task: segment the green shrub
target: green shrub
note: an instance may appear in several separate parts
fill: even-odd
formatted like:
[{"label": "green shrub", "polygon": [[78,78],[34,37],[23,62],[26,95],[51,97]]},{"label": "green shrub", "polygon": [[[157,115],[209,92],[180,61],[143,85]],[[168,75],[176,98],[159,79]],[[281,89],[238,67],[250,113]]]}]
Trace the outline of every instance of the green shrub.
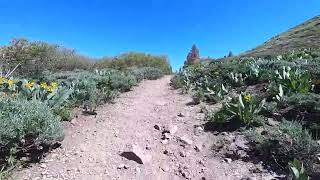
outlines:
[{"label": "green shrub", "polygon": [[144,72],[144,79],[153,80],[155,80],[160,78],[164,75],[163,74],[162,70],[158,69],[159,68],[146,67],[144,68],[139,69]]},{"label": "green shrub", "polygon": [[110,74],[107,78],[109,78],[110,82],[110,87],[112,90],[116,90],[121,92],[125,92],[130,90],[132,86],[136,85],[136,80],[134,76],[130,75],[125,75],[121,73],[112,73],[114,74]]},{"label": "green shrub", "polygon": [[16,66],[20,64],[14,73],[17,76],[21,76],[30,78],[39,78],[43,71],[47,70],[54,71],[64,71],[78,69],[89,69],[93,66],[92,59],[77,54],[74,50],[70,50],[65,48],[39,41],[30,41],[26,39],[14,39],[6,46],[0,47],[0,51],[1,55],[0,60],[2,63],[4,69],[12,69]]},{"label": "green shrub", "polygon": [[165,56],[158,56],[146,54],[144,53],[131,52],[129,53],[121,54],[120,56],[109,58],[104,58],[96,63],[95,66],[100,69],[106,68],[110,68],[119,70],[124,71],[129,70],[132,68],[141,68],[148,67],[160,69],[162,73],[167,74],[171,74],[172,70],[167,57]]},{"label": "green shrub", "polygon": [[46,104],[36,100],[26,101],[28,100],[17,98],[10,98],[0,97],[0,115],[1,119],[0,130],[0,144],[9,148],[13,147],[22,141],[23,141],[26,136],[32,136],[36,137],[36,140],[42,142],[47,142],[61,140],[63,133],[59,117],[53,114],[50,108]]},{"label": "green shrub", "polygon": [[183,75],[182,77],[181,73],[179,73],[175,74],[171,79],[170,82],[170,86],[174,88],[175,89],[183,88],[184,84]]},{"label": "green shrub", "polygon": [[273,162],[281,167],[286,167],[290,161],[296,159],[302,162],[305,166],[306,172],[310,175],[318,171],[319,164],[317,164],[317,157],[320,152],[320,147],[318,143],[314,141],[308,131],[302,127],[300,123],[294,121],[294,122],[284,120],[280,125],[278,129],[267,130],[269,131],[263,135],[259,134],[251,134],[249,139],[253,139],[253,141],[258,144],[255,147],[262,156],[266,159]]},{"label": "green shrub", "polygon": [[320,138],[319,134],[320,130],[320,94],[309,93],[307,94],[294,94],[290,96],[284,96],[277,104],[276,108],[274,110],[273,108],[273,113],[278,113],[281,117],[285,117],[287,119],[294,119],[301,120],[302,123],[305,128],[308,128],[314,137]]}]

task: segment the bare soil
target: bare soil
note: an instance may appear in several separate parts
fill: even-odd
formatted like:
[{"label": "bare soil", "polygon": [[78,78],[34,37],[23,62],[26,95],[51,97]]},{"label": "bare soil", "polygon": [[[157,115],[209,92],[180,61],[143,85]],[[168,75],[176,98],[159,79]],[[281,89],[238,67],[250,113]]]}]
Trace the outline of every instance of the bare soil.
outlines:
[{"label": "bare soil", "polygon": [[[181,179],[219,179],[223,180],[232,179],[273,179],[272,174],[265,171],[254,174],[254,169],[262,169],[262,165],[236,160],[230,161],[218,156],[211,149],[217,136],[209,132],[205,132],[201,126],[205,123],[203,114],[199,105],[190,105],[192,99],[186,95],[180,94],[179,90],[172,90],[169,85],[170,75],[154,81],[144,81],[131,91],[123,94],[112,104],[107,104],[99,108],[96,116],[89,116],[81,115],[70,123],[65,123],[65,137],[61,147],[52,151],[39,164],[32,164],[31,167],[17,169],[12,179],[55,179],[94,180],[121,179],[125,180],[132,179],[160,180]],[[144,155],[152,156],[150,160],[141,165],[120,155],[129,145],[136,145],[142,149]],[[158,125],[161,129],[157,130],[154,125]],[[171,134],[167,131],[171,127]],[[176,125],[176,131],[172,130]],[[162,138],[166,132],[166,138]]]}]

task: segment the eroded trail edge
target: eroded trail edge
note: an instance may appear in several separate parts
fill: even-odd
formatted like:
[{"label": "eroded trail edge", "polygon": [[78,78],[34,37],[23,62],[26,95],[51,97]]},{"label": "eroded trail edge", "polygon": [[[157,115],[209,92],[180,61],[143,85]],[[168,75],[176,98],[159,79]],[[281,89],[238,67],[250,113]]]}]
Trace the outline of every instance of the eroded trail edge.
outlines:
[{"label": "eroded trail edge", "polygon": [[[200,106],[188,105],[193,100],[186,95],[182,95],[176,90],[172,90],[169,85],[170,75],[154,81],[145,81],[131,91],[123,94],[112,104],[108,104],[99,108],[97,117],[81,115],[70,123],[65,123],[65,139],[62,143],[62,147],[53,151],[38,164],[32,164],[32,167],[17,170],[14,174],[14,179],[98,179],[187,179],[239,179],[249,177],[256,179],[266,178],[269,174],[253,174],[252,171],[257,165],[240,161],[234,161],[230,162],[213,155],[211,147],[216,138],[211,132],[203,132],[204,114],[200,112]],[[150,156],[152,159],[144,159],[143,165],[119,155],[127,149],[128,145],[134,145],[140,148],[142,154]]]}]

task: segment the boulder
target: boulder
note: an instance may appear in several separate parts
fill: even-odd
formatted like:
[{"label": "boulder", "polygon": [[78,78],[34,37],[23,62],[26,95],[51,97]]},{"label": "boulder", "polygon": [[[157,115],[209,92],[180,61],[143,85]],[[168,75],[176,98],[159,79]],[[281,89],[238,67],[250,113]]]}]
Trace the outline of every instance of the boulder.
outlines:
[{"label": "boulder", "polygon": [[152,156],[143,151],[139,146],[135,145],[128,145],[126,150],[120,154],[123,158],[124,157],[129,160],[132,160],[140,164],[145,164],[151,161],[152,157]]}]

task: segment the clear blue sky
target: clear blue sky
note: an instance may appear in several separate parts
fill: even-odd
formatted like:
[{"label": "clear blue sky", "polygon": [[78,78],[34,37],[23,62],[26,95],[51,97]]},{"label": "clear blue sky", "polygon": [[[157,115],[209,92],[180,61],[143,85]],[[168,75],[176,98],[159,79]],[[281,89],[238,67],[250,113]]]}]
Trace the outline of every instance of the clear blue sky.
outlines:
[{"label": "clear blue sky", "polygon": [[320,0],[314,0],[134,0],[115,0],[111,1],[103,0],[37,0],[0,0],[0,45],[7,44],[12,37],[24,37],[34,40],[42,40],[76,49],[80,53],[93,57],[114,56],[126,51],[140,51],[150,53],[168,55],[175,70],[182,65],[189,50],[194,42],[199,47],[201,56],[220,57],[227,54],[230,49],[236,54],[252,48],[273,36],[285,30],[319,14],[320,10]]}]

